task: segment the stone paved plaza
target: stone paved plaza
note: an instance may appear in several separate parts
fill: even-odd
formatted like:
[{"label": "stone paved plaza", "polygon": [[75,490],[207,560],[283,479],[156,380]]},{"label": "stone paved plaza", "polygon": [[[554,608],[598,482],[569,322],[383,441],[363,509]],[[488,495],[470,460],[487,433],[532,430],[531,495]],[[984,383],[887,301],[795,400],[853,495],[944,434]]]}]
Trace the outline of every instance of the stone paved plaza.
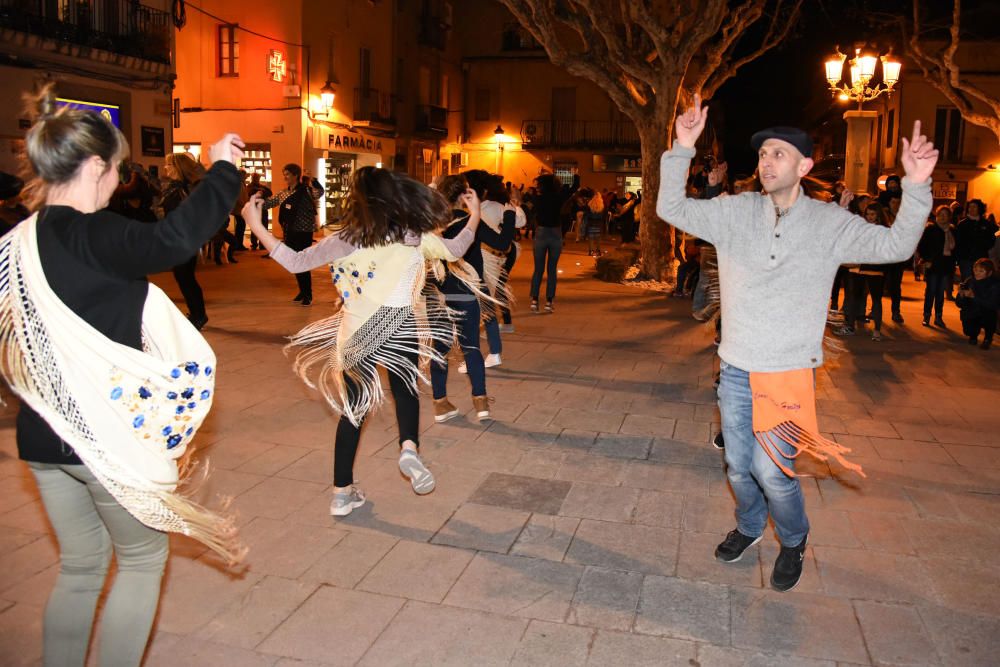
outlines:
[{"label": "stone paved plaza", "polygon": [[[464,415],[444,425],[434,425],[429,397],[423,403],[421,448],[439,483],[433,494],[418,498],[397,471],[395,426],[391,406],[368,422],[355,472],[370,502],[341,521],[329,516],[335,417],[291,372],[282,338],[329,311],[333,290],[324,271],[315,271],[316,302],[307,309],[291,302],[295,280],[258,253],[242,253],[238,265],[200,269],[211,318],[205,333],[219,356],[219,385],[214,411],[196,439],[213,472],[198,492],[207,500],[231,495],[250,552],[243,570],[230,574],[198,544],[175,536],[154,636],[145,663],[150,666],[473,665],[676,665],[681,666],[1000,665],[1000,367],[1000,348],[985,352],[965,344],[952,303],[947,304],[948,331],[921,328],[917,296],[923,284],[906,282],[905,326],[887,324],[881,344],[861,335],[848,341],[849,351],[817,374],[822,430],[851,448],[869,476],[865,479],[808,460],[800,468],[812,527],[802,583],[790,593],[776,594],[766,585],[778,546],[771,529],[738,565],[714,561],[713,548],[735,524],[721,456],[710,444],[719,422],[714,399],[712,330],[690,318],[690,302],[592,279],[593,261],[573,246],[563,257],[556,314],[531,316],[526,307],[530,249],[514,271],[516,334],[505,335],[502,367],[487,372],[497,420],[487,428],[474,422],[467,379],[453,372],[449,393]],[[0,427],[0,665],[40,665],[42,608],[57,572],[58,553],[29,473],[15,455],[13,406],[7,405]],[[177,296],[169,274],[154,280]]]}]

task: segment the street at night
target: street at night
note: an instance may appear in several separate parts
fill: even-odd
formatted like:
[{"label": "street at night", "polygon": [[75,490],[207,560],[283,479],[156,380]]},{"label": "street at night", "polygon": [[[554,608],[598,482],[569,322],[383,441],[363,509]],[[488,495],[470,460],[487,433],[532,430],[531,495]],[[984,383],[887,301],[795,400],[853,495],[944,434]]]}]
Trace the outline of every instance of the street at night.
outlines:
[{"label": "street at night", "polygon": [[1000,664],[1000,397],[1000,6],[988,0],[360,0],[71,0],[0,0],[0,70],[10,99],[0,117],[0,658],[2,667],[297,667],[344,666],[984,667]]},{"label": "street at night", "polygon": [[[211,469],[201,495],[229,494],[250,549],[244,573],[230,576],[204,547],[184,538],[174,538],[162,604],[146,665],[499,664],[700,665],[991,664],[1000,634],[996,565],[983,556],[1000,542],[994,521],[1000,484],[1000,441],[995,426],[1000,358],[965,344],[951,311],[944,332],[919,327],[918,283],[906,282],[903,326],[886,326],[891,344],[858,339],[817,377],[822,430],[851,448],[867,479],[808,460],[799,463],[813,530],[802,584],[787,595],[768,591],[765,583],[778,548],[771,533],[735,566],[716,563],[710,552],[733,518],[720,452],[709,443],[719,419],[714,399],[712,330],[690,318],[689,302],[594,280],[582,245],[565,255],[561,309],[554,315],[531,315],[523,303],[516,308],[501,367],[490,371],[497,421],[487,428],[473,418],[463,376],[452,374],[450,387],[463,416],[435,425],[428,400],[421,414],[421,446],[440,487],[428,497],[415,497],[397,469],[391,405],[369,421],[355,473],[370,496],[369,504],[340,521],[328,516],[334,418],[291,372],[281,349],[287,335],[315,316],[287,300],[289,277],[258,253],[241,254],[238,266],[205,267],[203,283],[212,318],[204,333],[219,355],[219,398],[198,438]],[[8,408],[3,437],[3,555],[0,560],[4,664],[36,664],[41,646],[41,609],[58,567],[58,556],[33,485],[13,451],[13,418]],[[315,309],[329,307],[334,294],[318,270]],[[519,295],[527,289],[527,262],[517,265],[513,285]],[[179,299],[169,274],[153,279]]]}]

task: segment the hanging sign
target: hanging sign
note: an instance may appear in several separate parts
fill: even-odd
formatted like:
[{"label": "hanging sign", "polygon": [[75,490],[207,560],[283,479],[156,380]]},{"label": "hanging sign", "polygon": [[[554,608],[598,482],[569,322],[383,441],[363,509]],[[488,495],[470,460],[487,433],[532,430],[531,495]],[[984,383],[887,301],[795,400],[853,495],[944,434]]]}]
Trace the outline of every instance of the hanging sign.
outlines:
[{"label": "hanging sign", "polygon": [[593,172],[600,172],[641,173],[641,156],[633,155],[607,155],[593,154]]},{"label": "hanging sign", "polygon": [[66,106],[76,109],[80,109],[93,112],[100,115],[120,129],[121,125],[120,110],[120,106],[101,103],[63,98],[56,98],[57,105],[61,107]]}]

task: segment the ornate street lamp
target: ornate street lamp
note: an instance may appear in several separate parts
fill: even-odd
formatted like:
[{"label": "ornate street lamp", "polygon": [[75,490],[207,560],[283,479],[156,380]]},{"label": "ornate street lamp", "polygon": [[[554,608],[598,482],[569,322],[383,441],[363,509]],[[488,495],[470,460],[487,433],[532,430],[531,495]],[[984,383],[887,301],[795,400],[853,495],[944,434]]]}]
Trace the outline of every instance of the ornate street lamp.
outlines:
[{"label": "ornate street lamp", "polygon": [[[844,113],[844,118],[847,123],[847,140],[844,179],[848,188],[855,192],[868,190],[871,155],[871,139],[873,126],[878,115],[876,111],[863,111],[863,104],[885,94],[890,97],[899,80],[901,65],[892,55],[891,50],[886,55],[878,56],[856,49],[854,58],[848,61],[846,55],[841,53],[838,45],[836,53],[824,63],[825,74],[831,93],[843,102],[857,100],[858,108]],[[880,60],[882,65],[881,81],[875,84],[876,67]],[[849,83],[843,83],[845,63],[848,67]]]},{"label": "ornate street lamp", "polygon": [[[860,47],[856,49],[854,58],[848,61],[850,84],[842,83],[844,76],[844,67],[847,56],[839,51],[839,45],[836,53],[825,62],[825,72],[830,91],[842,101],[857,100],[860,111],[864,102],[873,100],[883,94],[891,95],[900,75],[901,63],[893,58],[891,50],[886,55],[876,56],[869,53],[862,54]],[[873,84],[876,66],[880,60],[882,64],[882,75],[881,82]]]},{"label": "ornate street lamp", "polygon": [[329,80],[321,89],[320,93],[322,104],[326,112],[329,113],[334,103],[336,91]]}]

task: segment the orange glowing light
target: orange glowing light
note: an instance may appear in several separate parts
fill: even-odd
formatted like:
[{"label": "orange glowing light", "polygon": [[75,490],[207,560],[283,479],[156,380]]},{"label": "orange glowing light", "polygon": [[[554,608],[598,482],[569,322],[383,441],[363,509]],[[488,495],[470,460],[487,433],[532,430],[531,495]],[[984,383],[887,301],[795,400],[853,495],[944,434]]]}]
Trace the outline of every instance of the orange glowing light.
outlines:
[{"label": "orange glowing light", "polygon": [[268,56],[267,70],[270,78],[276,82],[282,82],[286,76],[287,70],[287,63],[283,53],[277,50],[270,50]]}]

